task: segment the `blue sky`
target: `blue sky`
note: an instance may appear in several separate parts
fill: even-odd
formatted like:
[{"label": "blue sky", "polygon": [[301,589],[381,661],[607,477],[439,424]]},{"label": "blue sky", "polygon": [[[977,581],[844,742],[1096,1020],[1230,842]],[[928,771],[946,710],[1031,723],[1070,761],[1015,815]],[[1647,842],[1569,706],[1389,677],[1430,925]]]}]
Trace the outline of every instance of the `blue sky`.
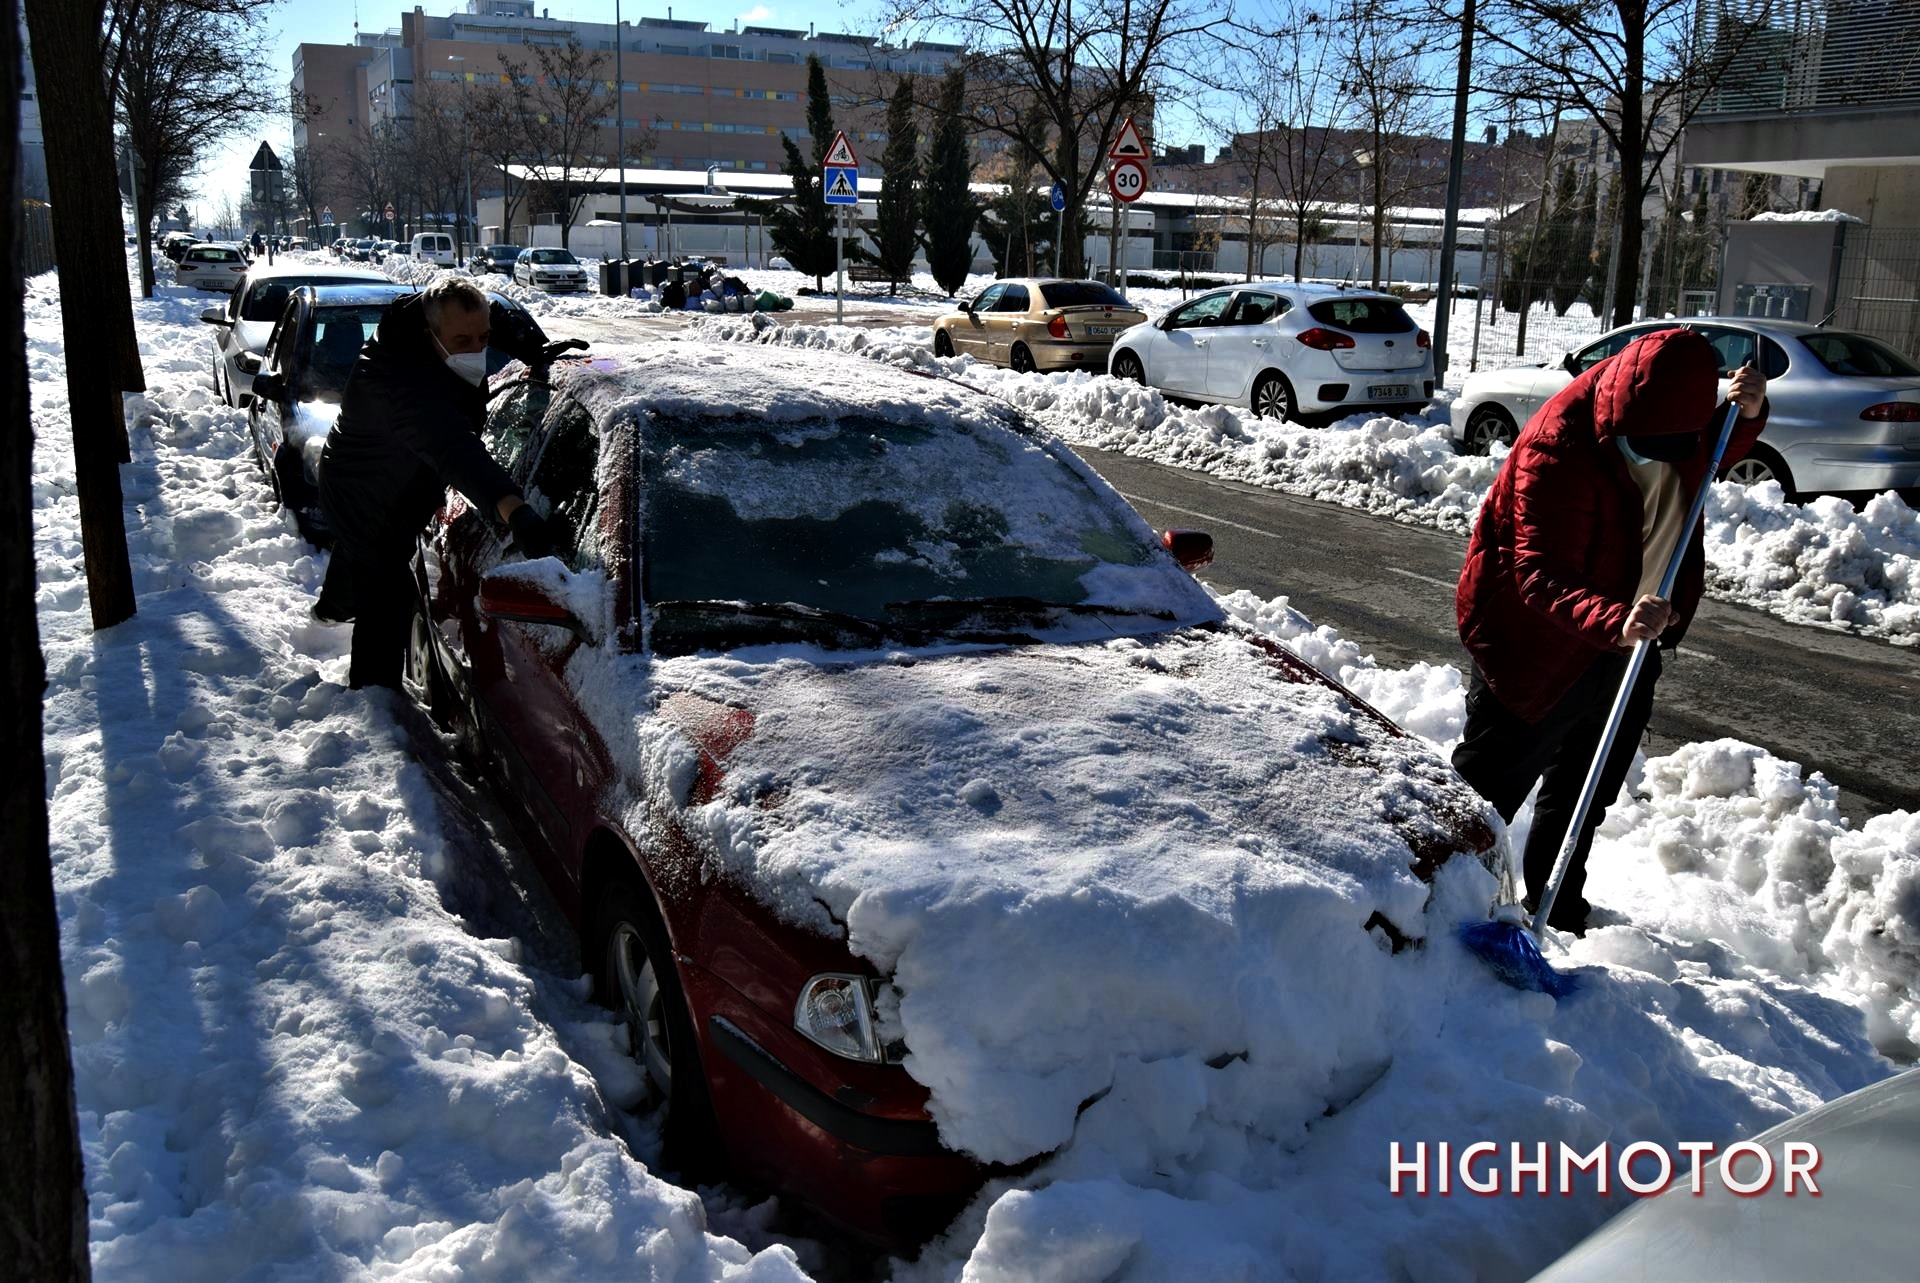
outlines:
[{"label": "blue sky", "polygon": [[[377,32],[399,27],[401,14],[419,3],[431,17],[465,10],[464,0],[282,0],[271,9],[266,23],[275,40],[271,62],[278,90],[290,79],[294,48],[303,43],[352,43],[356,17],[361,31]],[[803,29],[811,23],[828,30],[859,30],[880,8],[871,2],[845,4],[822,0],[621,0],[620,17],[630,22],[642,17],[662,17],[709,22],[718,30],[735,22]],[[284,118],[263,120],[257,130],[232,138],[198,180],[199,205],[211,211],[231,196],[237,204],[248,188],[247,166],[263,137],[282,155],[289,144],[290,130]],[[616,0],[536,0],[536,11],[544,7],[552,18],[613,22]]]}]

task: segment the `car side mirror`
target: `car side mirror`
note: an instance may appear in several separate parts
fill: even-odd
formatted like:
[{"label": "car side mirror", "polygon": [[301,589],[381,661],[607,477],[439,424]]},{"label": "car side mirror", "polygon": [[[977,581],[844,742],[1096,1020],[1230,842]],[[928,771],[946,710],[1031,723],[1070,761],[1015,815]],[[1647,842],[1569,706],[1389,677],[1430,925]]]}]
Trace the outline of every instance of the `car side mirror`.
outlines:
[{"label": "car side mirror", "polygon": [[217,307],[212,307],[203,311],[200,316],[200,320],[204,323],[223,326],[231,324],[226,315],[224,309]]},{"label": "car side mirror", "polygon": [[1579,374],[1575,353],[1568,352],[1562,357],[1561,367],[1570,374]]},{"label": "car side mirror", "polygon": [[1162,543],[1181,566],[1190,573],[1196,573],[1214,561],[1214,541],[1209,533],[1194,529],[1170,529],[1163,533]]},{"label": "car side mirror", "polygon": [[1169,331],[1172,327],[1172,318],[1170,314],[1155,319],[1152,323],[1154,328],[1164,331]]},{"label": "car side mirror", "polygon": [[261,371],[262,362],[260,357],[250,352],[242,352],[236,358],[236,364],[240,370],[246,373],[256,375]]},{"label": "car side mirror", "polygon": [[592,642],[590,630],[567,601],[567,581],[572,575],[556,561],[543,560],[534,563],[521,562],[495,568],[482,576],[479,592],[479,608],[484,614],[497,619],[556,626],[567,630],[582,641]]},{"label": "car side mirror", "polygon": [[270,372],[255,374],[251,386],[251,392],[254,397],[263,401],[279,403],[286,399],[287,390],[284,375]]}]

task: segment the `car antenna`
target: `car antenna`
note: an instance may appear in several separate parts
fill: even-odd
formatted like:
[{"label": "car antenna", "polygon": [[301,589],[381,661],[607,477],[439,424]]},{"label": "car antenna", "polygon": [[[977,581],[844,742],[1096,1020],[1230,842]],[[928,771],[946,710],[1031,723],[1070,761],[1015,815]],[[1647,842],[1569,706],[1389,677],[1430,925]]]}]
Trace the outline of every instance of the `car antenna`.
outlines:
[{"label": "car antenna", "polygon": [[1838,308],[1838,304],[1835,304],[1816,325],[1816,328],[1824,328],[1834,317],[1837,313]]}]

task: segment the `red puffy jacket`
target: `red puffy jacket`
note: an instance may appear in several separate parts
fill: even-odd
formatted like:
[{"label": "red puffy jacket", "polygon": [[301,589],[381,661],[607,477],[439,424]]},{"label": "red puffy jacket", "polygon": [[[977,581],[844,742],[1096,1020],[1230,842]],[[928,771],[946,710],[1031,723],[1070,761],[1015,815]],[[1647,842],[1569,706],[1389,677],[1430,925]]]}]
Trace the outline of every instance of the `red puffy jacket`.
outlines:
[{"label": "red puffy jacket", "polygon": [[[1539,409],[1520,434],[1480,510],[1457,591],[1456,611],[1461,637],[1500,702],[1529,723],[1539,723],[1595,659],[1616,648],[1641,580],[1643,504],[1615,438],[1702,430],[1699,451],[1677,466],[1689,499],[1704,477],[1720,421],[1716,408],[1719,359],[1709,341],[1695,332],[1675,328],[1644,336],[1582,374]],[[1704,591],[1703,521],[1691,534],[1673,595],[1674,620],[1660,641],[1669,647],[1679,641]],[[1737,422],[1721,466],[1733,464],[1749,450],[1766,422],[1762,416]]]}]

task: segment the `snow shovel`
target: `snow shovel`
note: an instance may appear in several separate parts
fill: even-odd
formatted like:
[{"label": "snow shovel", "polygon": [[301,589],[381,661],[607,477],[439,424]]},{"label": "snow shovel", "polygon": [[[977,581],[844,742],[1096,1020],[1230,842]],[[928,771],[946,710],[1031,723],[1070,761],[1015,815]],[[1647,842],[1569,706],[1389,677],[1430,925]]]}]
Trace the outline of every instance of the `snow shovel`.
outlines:
[{"label": "snow shovel", "polygon": [[[1587,815],[1593,805],[1603,771],[1624,717],[1633,688],[1656,638],[1639,640],[1632,652],[1549,879],[1539,899],[1530,930],[1505,917],[1466,924],[1458,934],[1467,948],[1488,963],[1502,981],[1511,986],[1562,997],[1574,990],[1574,978],[1555,971],[1544,958],[1538,945],[1571,862]],[[1670,557],[1656,595],[1669,599],[1739,413],[1738,404],[1729,401],[1709,464],[1682,528],[1683,534]]]}]

